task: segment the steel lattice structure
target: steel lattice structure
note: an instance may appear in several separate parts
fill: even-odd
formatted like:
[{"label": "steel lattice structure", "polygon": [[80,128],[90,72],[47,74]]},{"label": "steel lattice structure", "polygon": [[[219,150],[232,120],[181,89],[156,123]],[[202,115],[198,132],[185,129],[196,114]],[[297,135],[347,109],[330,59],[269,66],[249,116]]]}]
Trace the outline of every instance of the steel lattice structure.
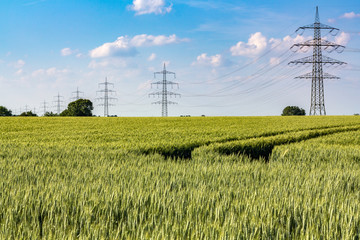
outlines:
[{"label": "steel lattice structure", "polygon": [[56,103],[56,106],[55,106],[57,110],[57,114],[60,115],[61,111],[61,108],[64,106],[61,104],[65,102],[61,99],[65,98],[58,93],[58,95],[53,97],[57,100],[53,101]]},{"label": "steel lattice structure", "polygon": [[108,117],[109,115],[109,106],[113,106],[113,104],[110,104],[109,101],[114,100],[118,99],[117,98],[111,97],[108,95],[116,92],[114,90],[110,90],[109,88],[110,84],[112,86],[114,86],[114,84],[107,81],[107,78],[105,78],[105,82],[99,83],[99,86],[104,85],[104,89],[97,91],[97,92],[105,94],[103,95],[105,96],[98,98],[97,99],[97,100],[101,100],[105,101],[103,103],[98,105],[99,106],[104,106],[104,117]]},{"label": "steel lattice structure", "polygon": [[81,99],[80,94],[85,94],[83,92],[79,91],[79,89],[77,86],[77,90],[71,93],[75,94],[75,96],[70,99],[73,100],[75,101]]},{"label": "steel lattice structure", "polygon": [[47,111],[47,102],[44,100],[42,103],[42,107],[41,107],[43,110],[43,115],[45,115]]},{"label": "steel lattice structure", "polygon": [[150,84],[153,85],[157,85],[157,87],[162,84],[162,91],[154,92],[149,94],[149,96],[151,96],[156,97],[154,96],[162,97],[162,99],[163,100],[154,102],[151,104],[161,104],[162,106],[162,117],[167,117],[168,115],[168,104],[177,104],[176,102],[170,101],[169,102],[168,97],[174,97],[181,96],[180,94],[172,92],[167,90],[167,86],[170,85],[172,86],[175,85],[178,87],[178,83],[167,80],[167,74],[174,75],[174,78],[176,78],[176,74],[174,72],[170,72],[166,70],[166,66],[164,62],[164,64],[163,71],[154,73],[154,77],[155,79],[157,74],[162,74],[163,76],[163,80]]},{"label": "steel lattice structure", "polygon": [[332,65],[342,65],[347,63],[328,57],[322,55],[323,47],[327,52],[331,52],[335,51],[339,53],[343,51],[345,47],[341,45],[331,42],[321,38],[321,30],[329,30],[329,33],[334,36],[339,32],[339,29],[320,23],[318,7],[316,7],[315,23],[301,27],[296,30],[297,34],[300,31],[304,32],[307,29],[314,29],[314,38],[310,40],[300,43],[294,44],[290,49],[294,51],[302,50],[302,51],[312,47],[313,49],[313,55],[308,57],[303,58],[289,62],[290,65],[308,64],[312,64],[312,72],[296,77],[297,78],[312,79],[311,92],[311,104],[310,111],[309,115],[326,115],[324,95],[324,85],[323,80],[326,79],[339,79],[339,78],[330,74],[323,72],[323,65],[329,64]]}]

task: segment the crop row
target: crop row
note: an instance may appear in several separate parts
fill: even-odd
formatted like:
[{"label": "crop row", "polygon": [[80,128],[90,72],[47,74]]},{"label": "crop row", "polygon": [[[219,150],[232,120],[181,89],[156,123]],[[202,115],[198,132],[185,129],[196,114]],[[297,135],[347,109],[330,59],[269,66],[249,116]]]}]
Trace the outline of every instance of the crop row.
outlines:
[{"label": "crop row", "polygon": [[274,148],[270,161],[289,162],[295,163],[293,162],[299,161],[308,163],[309,162],[315,162],[315,163],[324,161],[325,162],[342,162],[346,161],[355,162],[360,162],[360,131],[351,131],[344,133],[340,133],[306,141],[300,143],[296,143],[282,146],[278,146]]},{"label": "crop row", "polygon": [[233,154],[237,155],[241,154],[246,155],[253,159],[257,159],[261,158],[267,161],[269,158],[275,146],[293,143],[303,141],[310,139],[328,135],[330,134],[347,132],[356,130],[360,130],[360,126],[353,126],[351,127],[338,127],[321,129],[300,131],[290,132],[273,136],[252,138],[243,140],[224,142],[226,143],[216,143],[201,147],[196,149],[193,153],[193,158],[201,158],[203,159],[206,154],[209,158],[214,158],[214,154],[227,155]]}]

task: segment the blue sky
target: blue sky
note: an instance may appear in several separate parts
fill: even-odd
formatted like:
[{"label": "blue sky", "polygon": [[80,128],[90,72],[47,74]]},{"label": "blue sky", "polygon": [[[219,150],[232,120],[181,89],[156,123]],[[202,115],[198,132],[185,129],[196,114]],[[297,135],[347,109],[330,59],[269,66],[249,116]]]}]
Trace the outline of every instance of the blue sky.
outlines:
[{"label": "blue sky", "polygon": [[121,116],[161,116],[161,106],[150,104],[160,99],[147,97],[149,93],[157,91],[156,87],[151,90],[151,82],[155,82],[153,72],[162,70],[163,63],[167,63],[167,69],[176,73],[175,81],[179,83],[179,89],[173,88],[174,92],[181,94],[181,98],[171,99],[179,104],[169,106],[169,116],[189,115],[228,116],[279,115],[285,106],[297,105],[309,112],[311,81],[304,79],[294,79],[294,77],[311,71],[311,66],[287,66],[289,61],[310,55],[312,51],[294,53],[288,49],[292,44],[310,39],[313,33],[309,30],[300,35],[294,33],[297,28],[314,22],[315,9],[318,5],[321,22],[341,29],[336,37],[324,31],[323,36],[328,40],[347,46],[343,53],[325,53],[325,55],[349,63],[345,66],[325,66],[323,71],[339,76],[341,80],[325,80],[325,102],[327,115],[350,115],[360,112],[359,102],[360,98],[360,2],[356,0],[342,1],[329,0],[325,1],[242,1],[132,0],[1,0],[0,5],[0,103],[18,113],[27,109],[35,109],[40,116],[43,112],[42,102],[46,101],[47,110],[56,111],[54,98],[58,93],[64,97],[64,107],[69,103],[77,88],[88,98],[94,102],[96,115],[101,115],[103,110],[96,98],[102,96],[95,92],[100,89],[98,84],[107,78],[114,86],[116,100],[109,113]]}]

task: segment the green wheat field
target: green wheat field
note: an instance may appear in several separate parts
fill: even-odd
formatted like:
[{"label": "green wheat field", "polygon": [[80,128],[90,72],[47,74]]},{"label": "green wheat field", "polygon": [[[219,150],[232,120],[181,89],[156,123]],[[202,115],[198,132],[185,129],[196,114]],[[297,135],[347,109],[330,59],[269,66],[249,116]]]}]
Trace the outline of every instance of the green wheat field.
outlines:
[{"label": "green wheat field", "polygon": [[360,116],[305,116],[299,117],[211,117],[169,118],[42,118],[4,117],[0,119],[0,239],[239,239],[359,239],[360,233]]}]

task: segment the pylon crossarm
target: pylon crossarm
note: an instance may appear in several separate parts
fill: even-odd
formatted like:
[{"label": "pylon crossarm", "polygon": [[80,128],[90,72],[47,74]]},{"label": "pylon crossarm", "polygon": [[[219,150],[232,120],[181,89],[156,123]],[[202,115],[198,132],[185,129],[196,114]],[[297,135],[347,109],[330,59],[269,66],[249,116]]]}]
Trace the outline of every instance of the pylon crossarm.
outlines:
[{"label": "pylon crossarm", "polygon": [[323,39],[320,39],[320,43],[317,39],[313,39],[305,42],[299,43],[294,44],[290,49],[294,51],[297,51],[297,49],[303,50],[305,47],[312,47],[316,46],[325,47],[324,49],[328,51],[329,52],[331,52],[335,50],[340,53],[345,49],[345,46],[331,42],[328,41]]},{"label": "pylon crossarm", "polygon": [[162,104],[162,101],[158,101],[156,102],[152,102],[152,104]]},{"label": "pylon crossarm", "polygon": [[161,81],[157,81],[159,82],[151,83],[151,88],[153,85],[157,85],[157,87],[162,84],[164,83]]},{"label": "pylon crossarm", "polygon": [[313,56],[309,56],[307,57],[306,57],[292,61],[289,62],[288,65],[294,65],[303,64],[301,65],[310,64],[319,63],[324,65],[328,64],[333,65],[337,64],[340,65],[346,64],[347,63],[331,58],[326,56],[322,56],[321,59],[317,60],[315,60],[314,61]]},{"label": "pylon crossarm", "polygon": [[297,33],[299,30],[312,29],[322,29],[334,31],[339,31],[339,29],[338,28],[332,27],[328,25],[320,23],[314,23],[312,24],[306,25],[298,28],[296,31]]},{"label": "pylon crossarm", "polygon": [[178,104],[178,103],[170,101],[167,101],[167,104],[174,104],[172,105]]},{"label": "pylon crossarm", "polygon": [[154,76],[156,76],[156,74],[170,74],[177,75],[173,72],[171,72],[164,70],[165,71],[158,72],[154,72]]},{"label": "pylon crossarm", "polygon": [[178,96],[182,96],[180,94],[172,92],[167,91],[166,94],[169,96],[176,96],[174,97]]},{"label": "pylon crossarm", "polygon": [[162,92],[157,92],[153,93],[150,93],[149,96],[158,96],[162,95]]},{"label": "pylon crossarm", "polygon": [[[297,77],[294,78],[296,79],[312,79],[313,77],[312,73],[308,73],[301,75]],[[323,79],[340,79],[339,77],[326,73],[323,73]]]}]

